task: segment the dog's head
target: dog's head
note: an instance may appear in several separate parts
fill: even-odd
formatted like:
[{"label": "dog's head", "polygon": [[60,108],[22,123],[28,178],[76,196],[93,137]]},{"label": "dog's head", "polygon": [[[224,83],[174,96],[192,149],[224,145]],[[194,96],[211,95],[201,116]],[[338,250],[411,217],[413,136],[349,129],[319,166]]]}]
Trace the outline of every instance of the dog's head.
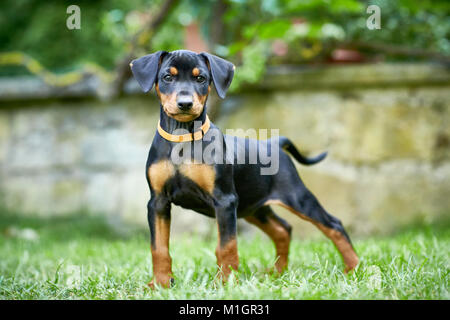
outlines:
[{"label": "dog's head", "polygon": [[179,50],[171,52],[159,51],[134,60],[130,63],[131,69],[135,78],[138,82],[144,92],[148,92],[154,85],[164,111],[169,116],[181,122],[187,122],[196,119],[203,111],[210,89],[211,82],[213,82],[219,97],[224,98],[233,78],[234,72],[234,65],[227,61],[214,55],[206,53],[202,53],[198,54],[194,52],[185,50]]}]

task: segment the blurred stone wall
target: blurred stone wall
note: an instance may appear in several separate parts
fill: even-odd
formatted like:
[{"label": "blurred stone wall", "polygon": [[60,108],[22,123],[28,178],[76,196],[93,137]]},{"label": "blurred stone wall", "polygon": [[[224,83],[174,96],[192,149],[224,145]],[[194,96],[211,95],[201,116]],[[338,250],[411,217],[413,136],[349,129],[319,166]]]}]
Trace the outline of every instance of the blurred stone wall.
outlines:
[{"label": "blurred stone wall", "polygon": [[[449,218],[450,211],[450,78],[448,70],[438,65],[370,65],[366,66],[340,66],[305,69],[279,68],[271,70],[259,86],[249,86],[225,99],[217,125],[222,128],[273,128],[292,139],[301,151],[313,155],[328,149],[329,156],[321,163],[311,167],[297,166],[303,180],[329,212],[341,219],[352,235],[361,235],[391,232],[406,225],[422,221],[431,222]],[[149,195],[145,177],[145,161],[156,127],[159,115],[158,103],[153,96],[132,95],[107,103],[92,99],[40,99],[22,100],[18,97],[1,100],[2,93],[0,84],[0,196],[3,205],[25,214],[58,215],[84,211],[106,214],[111,223],[119,227],[125,222],[146,225],[146,205]],[[173,230],[211,234],[216,228],[213,220],[179,208],[173,208]],[[294,234],[298,236],[318,236],[315,228],[282,209],[275,209],[294,225]],[[243,222],[239,226],[241,231],[254,230]]]}]

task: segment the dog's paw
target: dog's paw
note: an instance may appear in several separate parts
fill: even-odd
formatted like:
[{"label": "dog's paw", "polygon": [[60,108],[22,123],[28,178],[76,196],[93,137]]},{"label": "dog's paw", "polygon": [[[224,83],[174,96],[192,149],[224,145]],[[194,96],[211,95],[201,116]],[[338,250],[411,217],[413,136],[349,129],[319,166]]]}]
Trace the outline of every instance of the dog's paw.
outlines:
[{"label": "dog's paw", "polygon": [[164,279],[157,279],[159,280],[154,279],[150,282],[149,282],[147,286],[151,289],[154,290],[156,287],[169,288],[174,285],[175,281],[174,278],[167,276],[168,277],[164,277]]},{"label": "dog's paw", "polygon": [[273,267],[269,267],[264,269],[264,273],[266,273],[272,276],[280,276],[287,270],[287,266],[282,267],[274,265]]},{"label": "dog's paw", "polygon": [[225,271],[221,269],[223,268],[218,268],[215,278],[215,281],[222,283],[222,285],[229,283],[239,284],[238,273],[236,270],[230,270],[227,272],[223,272]]},{"label": "dog's paw", "polygon": [[352,273],[357,267],[359,263],[359,259],[355,254],[353,258],[346,263],[346,268],[345,266],[344,273],[347,274]]}]

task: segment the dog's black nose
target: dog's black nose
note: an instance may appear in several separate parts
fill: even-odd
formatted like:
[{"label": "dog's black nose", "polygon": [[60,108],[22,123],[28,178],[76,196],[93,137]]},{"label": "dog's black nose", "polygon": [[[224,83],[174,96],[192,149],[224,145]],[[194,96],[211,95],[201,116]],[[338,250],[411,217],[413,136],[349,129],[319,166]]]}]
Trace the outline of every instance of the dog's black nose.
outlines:
[{"label": "dog's black nose", "polygon": [[192,108],[193,104],[193,101],[191,96],[179,96],[177,100],[177,104],[180,109],[184,111],[186,111]]}]

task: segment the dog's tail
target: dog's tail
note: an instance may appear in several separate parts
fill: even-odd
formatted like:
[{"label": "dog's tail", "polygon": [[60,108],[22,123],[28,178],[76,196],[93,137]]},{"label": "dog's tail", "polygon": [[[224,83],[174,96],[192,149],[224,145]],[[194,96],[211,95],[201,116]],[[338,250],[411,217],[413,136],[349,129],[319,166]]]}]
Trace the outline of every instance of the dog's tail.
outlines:
[{"label": "dog's tail", "polygon": [[295,146],[288,138],[281,136],[280,136],[279,140],[279,144],[282,149],[288,152],[300,163],[306,165],[312,165],[317,163],[321,161],[326,157],[328,152],[324,152],[321,154],[313,158],[309,158],[304,156],[299,152]]}]

